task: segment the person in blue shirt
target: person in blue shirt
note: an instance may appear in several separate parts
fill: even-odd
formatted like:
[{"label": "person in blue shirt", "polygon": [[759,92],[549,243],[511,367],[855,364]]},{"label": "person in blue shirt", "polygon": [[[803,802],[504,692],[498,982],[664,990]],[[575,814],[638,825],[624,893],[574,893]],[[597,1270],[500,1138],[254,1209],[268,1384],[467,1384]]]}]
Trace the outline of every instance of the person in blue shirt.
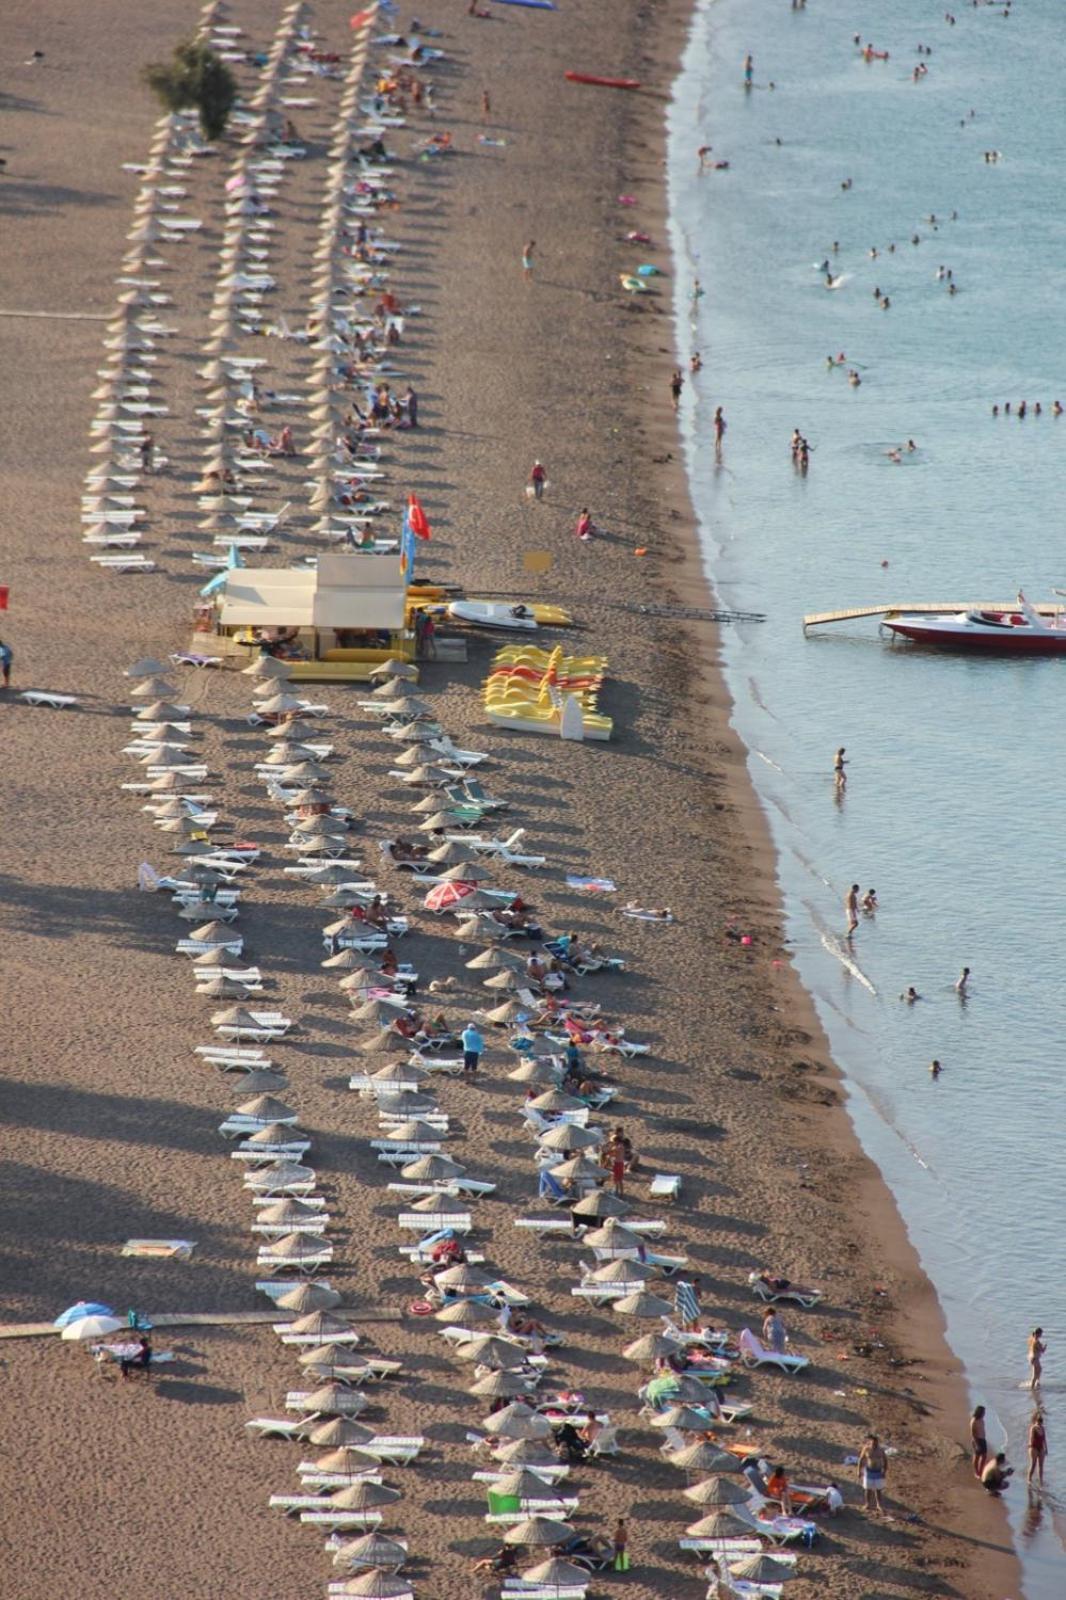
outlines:
[{"label": "person in blue shirt", "polygon": [[4,688],[10,687],[10,682],[13,653],[10,646],[0,640],[0,676]]},{"label": "person in blue shirt", "polygon": [[484,1049],[484,1039],[476,1025],[471,1020],[461,1033],[461,1040],[463,1051],[463,1072],[472,1074],[476,1072],[479,1064],[480,1057]]}]

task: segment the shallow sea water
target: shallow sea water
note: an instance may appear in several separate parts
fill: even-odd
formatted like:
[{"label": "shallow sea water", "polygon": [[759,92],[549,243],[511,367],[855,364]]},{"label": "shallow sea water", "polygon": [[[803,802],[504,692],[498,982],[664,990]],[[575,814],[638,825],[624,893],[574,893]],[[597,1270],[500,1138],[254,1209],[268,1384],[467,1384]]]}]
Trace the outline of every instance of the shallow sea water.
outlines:
[{"label": "shallow sea water", "polygon": [[[1051,1340],[1043,1392],[1052,1452],[1047,1495],[1030,1506],[1022,1482],[1009,1495],[1030,1600],[1066,1593],[1066,1560],[1055,1488],[1066,1497],[1066,1469],[1055,1465],[1066,1412],[1066,1275],[1063,1271],[1058,917],[1066,884],[1060,843],[1066,660],[974,660],[887,643],[872,620],[802,634],[803,613],[905,601],[1009,600],[1021,585],[1037,601],[1066,581],[1061,509],[1066,478],[1066,420],[1049,413],[1066,391],[1061,305],[1066,279],[1066,222],[1058,145],[1066,81],[1066,19],[1058,0],[957,8],[954,28],[934,0],[894,0],[890,8],[819,0],[793,12],[786,0],[703,0],[671,111],[671,198],[679,352],[701,351],[704,370],[687,382],[683,403],[688,463],[708,563],[723,604],[768,618],[725,631],[725,664],[753,778],[775,833],[791,943],[848,1082],[850,1109],[863,1143],[883,1169],[946,1313],[950,1339],[1022,1479],[1025,1472],[1026,1332],[1039,1322]],[[878,888],[880,908],[846,944],[843,895],[851,881]],[[793,471],[788,440],[798,426],[814,447],[807,477]],[[834,797],[832,754],[843,743],[851,763],[844,800]],[[714,459],[710,419],[720,403],[729,422],[721,464]],[[992,403],[1025,399],[1031,415],[992,420]],[[699,175],[696,151],[704,143],[731,169]],[[842,350],[863,379],[857,390],[825,358]],[[863,62],[853,34],[891,52],[889,62]],[[969,1002],[960,1005],[952,986],[964,963],[974,971]],[[920,447],[896,466],[885,452],[912,437]],[[828,256],[842,286],[829,292],[816,265]],[[743,57],[752,52],[756,88],[743,91]],[[909,1008],[897,996],[913,983],[924,999]],[[953,270],[957,295],[935,278],[939,265]]]}]

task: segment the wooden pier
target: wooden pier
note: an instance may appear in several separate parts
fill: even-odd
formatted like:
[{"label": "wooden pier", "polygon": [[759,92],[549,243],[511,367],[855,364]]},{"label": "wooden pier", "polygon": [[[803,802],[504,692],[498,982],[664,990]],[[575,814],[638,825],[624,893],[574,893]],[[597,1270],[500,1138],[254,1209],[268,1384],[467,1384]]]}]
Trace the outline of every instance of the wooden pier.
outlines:
[{"label": "wooden pier", "polygon": [[[942,603],[924,602],[856,607],[804,615],[803,626],[805,633],[810,627],[870,617],[894,615],[905,612],[911,614],[947,614],[970,611],[1011,612],[1018,610],[1018,601],[976,602],[971,601]],[[1046,603],[1030,605],[1033,611],[1042,616],[1053,617],[1062,614],[1064,607]]]}]

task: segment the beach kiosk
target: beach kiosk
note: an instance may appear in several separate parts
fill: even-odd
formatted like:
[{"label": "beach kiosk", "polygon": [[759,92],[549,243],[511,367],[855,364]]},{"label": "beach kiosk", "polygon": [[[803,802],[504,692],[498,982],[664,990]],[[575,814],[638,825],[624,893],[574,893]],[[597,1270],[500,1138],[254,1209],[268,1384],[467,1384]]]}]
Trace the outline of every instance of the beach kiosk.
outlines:
[{"label": "beach kiosk", "polygon": [[414,659],[414,637],[406,628],[406,585],[397,553],[347,555],[333,553],[320,555],[316,568],[233,568],[211,602],[198,613],[197,650],[204,649],[204,632],[211,631],[213,653],[246,661],[264,649],[291,662],[291,681],[338,682],[367,680],[374,667],[390,658]]}]

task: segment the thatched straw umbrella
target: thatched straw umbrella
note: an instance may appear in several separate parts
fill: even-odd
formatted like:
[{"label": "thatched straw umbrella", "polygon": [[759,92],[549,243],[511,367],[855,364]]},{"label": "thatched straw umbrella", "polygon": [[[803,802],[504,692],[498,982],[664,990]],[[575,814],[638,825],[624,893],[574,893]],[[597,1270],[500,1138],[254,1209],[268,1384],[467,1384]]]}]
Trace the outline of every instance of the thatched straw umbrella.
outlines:
[{"label": "thatched straw umbrella", "polygon": [[670,1302],[650,1292],[645,1289],[612,1302],[612,1309],[619,1314],[645,1320],[655,1320],[671,1314],[673,1309]]},{"label": "thatched straw umbrella", "polygon": [[[342,1297],[338,1291],[321,1284],[312,1284],[308,1283],[289,1290],[274,1302],[281,1311],[292,1311],[302,1316],[309,1313],[333,1308],[341,1303]],[[294,1171],[308,1172],[313,1179],[314,1175],[313,1169],[293,1167]]]},{"label": "thatched straw umbrella", "polygon": [[386,1569],[397,1569],[405,1564],[408,1558],[407,1547],[398,1541],[378,1532],[374,1532],[344,1544],[335,1554],[334,1566],[359,1567],[365,1566]]},{"label": "thatched straw umbrella", "polygon": [[308,1433],[308,1440],[313,1446],[330,1449],[357,1447],[369,1443],[375,1436],[374,1430],[349,1418],[337,1416],[326,1422],[317,1425]]},{"label": "thatched straw umbrella", "polygon": [[506,1544],[523,1545],[532,1547],[549,1548],[564,1544],[573,1536],[574,1530],[569,1524],[549,1517],[534,1516],[507,1528],[502,1538]]},{"label": "thatched straw umbrella", "polygon": [[[530,1411],[527,1405],[512,1404],[495,1411],[482,1422],[483,1430],[497,1438],[510,1438],[514,1440],[538,1440],[551,1437],[552,1425],[539,1411]],[[559,1462],[555,1461],[555,1466],[559,1466]]]},{"label": "thatched straw umbrella", "polygon": [[[683,1491],[686,1498],[696,1504],[718,1508],[747,1505],[751,1496],[751,1487],[747,1482],[742,1486],[723,1476],[714,1475],[692,1485]],[[671,1455],[666,1457],[672,1464],[682,1465]],[[681,1456],[689,1456],[690,1450],[675,1453]]]},{"label": "thatched straw umbrella", "polygon": [[510,1371],[523,1367],[528,1359],[528,1353],[521,1345],[494,1335],[481,1335],[458,1347],[454,1353],[458,1360],[475,1363],[502,1371]]}]

